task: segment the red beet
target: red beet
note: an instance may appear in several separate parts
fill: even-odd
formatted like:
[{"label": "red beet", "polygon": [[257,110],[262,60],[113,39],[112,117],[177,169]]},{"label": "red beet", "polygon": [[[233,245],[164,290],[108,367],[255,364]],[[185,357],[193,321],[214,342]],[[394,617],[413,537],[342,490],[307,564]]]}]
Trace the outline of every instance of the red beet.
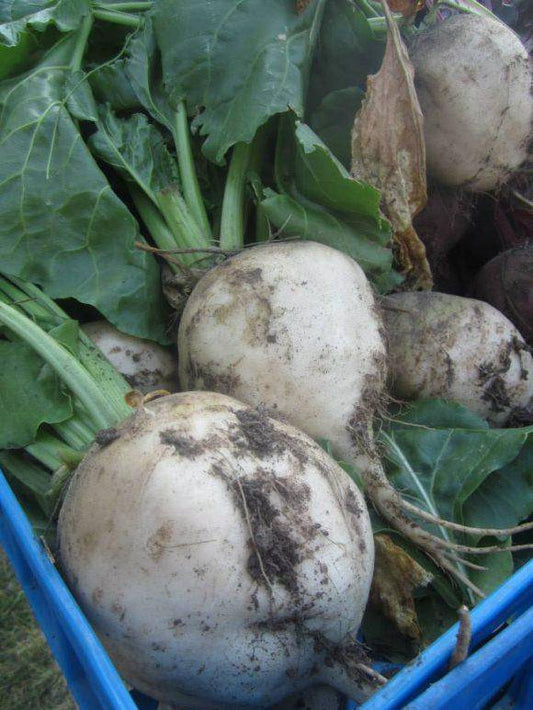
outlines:
[{"label": "red beet", "polygon": [[497,308],[512,321],[529,345],[533,345],[533,242],[525,245],[505,251],[487,263],[481,270],[475,280],[472,296],[487,302]]},{"label": "red beet", "polygon": [[427,257],[432,271],[436,290],[454,294],[462,294],[462,282],[458,271],[448,257],[450,252],[464,235],[471,223],[474,205],[474,200],[472,196],[455,189],[448,189],[433,185],[430,189],[427,203],[423,210],[415,217],[414,224],[416,231],[426,248]]}]

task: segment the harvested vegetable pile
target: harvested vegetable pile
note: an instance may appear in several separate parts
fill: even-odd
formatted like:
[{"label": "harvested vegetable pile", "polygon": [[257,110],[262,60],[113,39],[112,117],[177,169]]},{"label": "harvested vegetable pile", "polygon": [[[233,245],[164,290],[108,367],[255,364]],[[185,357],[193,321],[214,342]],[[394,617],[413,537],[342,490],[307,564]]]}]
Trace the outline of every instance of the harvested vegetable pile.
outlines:
[{"label": "harvested vegetable pile", "polygon": [[303,702],[338,705],[340,692],[361,703],[388,680],[371,667],[375,660],[407,663],[456,620],[458,610],[497,588],[530,555],[533,506],[533,360],[531,349],[533,187],[529,160],[533,126],[531,20],[525,3],[490,10],[476,2],[368,2],[364,0],[164,0],[74,3],[24,3],[0,12],[0,335],[2,420],[0,463],[38,533],[45,538],[71,588],[126,682],[167,704],[209,710],[296,707]]}]

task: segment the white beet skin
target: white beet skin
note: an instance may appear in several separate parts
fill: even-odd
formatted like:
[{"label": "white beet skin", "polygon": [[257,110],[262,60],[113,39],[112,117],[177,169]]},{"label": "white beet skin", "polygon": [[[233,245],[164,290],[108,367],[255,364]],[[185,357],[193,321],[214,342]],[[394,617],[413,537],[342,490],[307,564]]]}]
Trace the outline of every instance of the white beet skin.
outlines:
[{"label": "white beet skin", "polygon": [[301,689],[317,683],[329,683],[360,699],[368,696],[370,685],[360,673],[355,681],[337,661],[331,668],[323,664],[325,655],[353,643],[367,601],[373,568],[373,541],[368,512],[358,488],[331,458],[306,435],[222,394],[192,392],[167,396],[153,401],[117,427],[118,438],[105,446],[95,445],[81,463],[66,494],[58,525],[60,562],[68,582],[123,677],[142,692],[183,709],[222,710],[266,707]]},{"label": "white beet skin", "polygon": [[255,406],[262,406],[273,416],[290,422],[314,438],[328,439],[340,456],[353,458],[355,449],[350,423],[364,433],[382,397],[386,379],[386,350],[381,321],[372,288],[356,261],[334,249],[314,242],[288,242],[250,248],[213,269],[203,277],[190,296],[180,322],[178,337],[179,377],[182,389],[218,390]]},{"label": "white beet skin", "polygon": [[404,400],[442,398],[457,401],[495,425],[502,426],[516,410],[528,407],[533,396],[533,360],[521,335],[511,322],[495,308],[481,301],[435,292],[405,292],[386,297],[384,313],[389,345],[391,388],[394,395]]},{"label": "white beet skin", "polygon": [[532,72],[527,51],[516,34],[505,24],[489,17],[469,13],[452,16],[416,37],[409,46],[409,55],[415,69],[415,86],[423,114],[428,174],[445,185],[465,188],[476,192],[493,190],[506,181],[527,157],[528,146],[532,136],[533,117]]},{"label": "white beet skin", "polygon": [[151,341],[122,333],[104,319],[85,324],[81,327],[85,333],[102,352],[120,374],[124,376],[132,388],[146,394],[155,390],[163,389],[173,393],[177,388],[177,370],[175,354],[171,350]]}]

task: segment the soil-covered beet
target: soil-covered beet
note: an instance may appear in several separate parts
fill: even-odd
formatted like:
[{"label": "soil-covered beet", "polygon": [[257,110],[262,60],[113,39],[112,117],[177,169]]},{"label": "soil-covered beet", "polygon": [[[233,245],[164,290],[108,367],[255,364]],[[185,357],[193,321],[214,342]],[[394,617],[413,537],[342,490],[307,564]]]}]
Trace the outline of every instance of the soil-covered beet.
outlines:
[{"label": "soil-covered beet", "polygon": [[532,130],[533,100],[531,93],[531,69],[527,52],[519,37],[502,22],[480,14],[459,14],[433,26],[413,39],[408,50],[415,69],[415,86],[423,114],[428,174],[441,184],[460,187],[476,192],[492,191],[505,183],[526,159]]},{"label": "soil-covered beet", "polygon": [[361,700],[370,692],[365,679],[338,663],[333,670],[327,663],[330,654],[352,649],[368,596],[373,569],[373,541],[369,516],[360,489],[322,448],[303,433],[233,399],[215,393],[189,392],[152,400],[114,430],[113,438],[92,448],[78,468],[66,494],[58,525],[61,566],[72,590],[125,679],[147,694],[186,710],[244,710],[267,707],[294,692],[325,682]]},{"label": "soil-covered beet", "polygon": [[490,304],[506,315],[519,331],[529,345],[533,346],[533,242],[523,246],[504,251],[489,262],[481,269],[474,283],[473,296]]}]

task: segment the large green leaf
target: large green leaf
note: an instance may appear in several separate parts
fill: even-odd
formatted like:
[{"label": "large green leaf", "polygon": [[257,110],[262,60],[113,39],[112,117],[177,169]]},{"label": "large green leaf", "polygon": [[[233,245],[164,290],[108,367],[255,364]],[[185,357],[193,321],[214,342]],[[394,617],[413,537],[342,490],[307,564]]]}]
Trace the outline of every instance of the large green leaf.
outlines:
[{"label": "large green leaf", "polygon": [[164,82],[174,104],[185,99],[191,113],[203,109],[195,118],[194,125],[205,136],[204,153],[211,160],[220,163],[229,147],[239,142],[250,142],[258,129],[273,115],[292,109],[299,116],[303,115],[313,46],[324,6],[324,0],[312,0],[305,11],[297,14],[295,0],[218,0],[214,3],[210,0],[162,0],[154,7],[154,24],[158,43],[161,50]]},{"label": "large green leaf", "polygon": [[15,342],[0,341],[0,412],[2,412],[0,424],[0,449],[15,448],[22,447],[34,441],[38,429],[42,423],[55,423],[64,421],[72,415],[71,400],[60,380],[49,366],[27,344]]},{"label": "large green leaf", "polygon": [[137,249],[134,242],[139,236],[137,224],[126,206],[118,199],[88,150],[65,104],[68,83],[72,78],[67,64],[69,44],[63,40],[42,64],[24,77],[0,83],[0,211],[0,258],[4,272],[38,284],[52,297],[72,297],[94,306],[120,329],[132,334],[165,342],[165,311],[160,289],[158,267],[152,256]]},{"label": "large green leaf", "polygon": [[90,0],[0,0],[0,45],[13,46],[17,45],[22,38],[25,30],[31,28],[41,31],[53,22],[61,32],[69,32],[79,27],[83,19],[90,11]]},{"label": "large green leaf", "polygon": [[[514,525],[533,512],[533,478],[531,473],[533,460],[533,428],[513,429],[489,429],[485,422],[460,405],[438,400],[415,403],[386,423],[380,434],[387,474],[405,498],[439,517],[477,527],[500,528]],[[503,552],[472,559],[486,567],[485,571],[465,570],[473,582],[487,592],[493,591],[512,571],[511,553]],[[459,538],[455,541],[472,545],[498,543],[493,539],[480,535]],[[434,527],[433,531],[448,539],[455,539],[448,529]]]},{"label": "large green leaf", "polygon": [[518,456],[527,438],[527,432],[523,429],[490,429],[432,428],[423,417],[415,417],[416,404],[411,410],[411,421],[407,422],[399,418],[383,428],[379,437],[386,449],[386,467],[389,478],[394,482],[395,486],[424,509],[441,517],[462,522],[462,512],[464,503],[481,485],[489,475],[507,465]]}]

